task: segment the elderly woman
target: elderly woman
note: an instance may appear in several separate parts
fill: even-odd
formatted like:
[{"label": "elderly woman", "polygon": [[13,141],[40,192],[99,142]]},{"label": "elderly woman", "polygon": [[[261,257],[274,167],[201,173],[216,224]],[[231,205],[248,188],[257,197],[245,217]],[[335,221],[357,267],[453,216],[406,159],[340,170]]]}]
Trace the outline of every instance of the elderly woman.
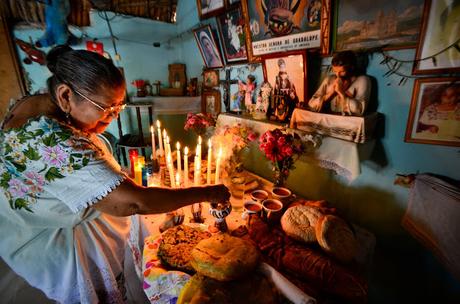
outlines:
[{"label": "elderly woman", "polygon": [[146,188],[136,185],[123,174],[119,165],[95,135],[103,131],[124,106],[125,82],[120,72],[111,61],[95,53],[60,46],[51,50],[47,57],[48,67],[53,74],[48,80],[49,94],[27,97],[17,102],[7,115],[0,130],[0,255],[11,268],[33,286],[39,288],[51,299],[64,303],[122,303],[124,298],[123,287],[123,260],[129,226],[128,215],[158,213],[174,210],[194,202],[229,199],[228,189],[222,185],[182,189]]},{"label": "elderly woman", "polygon": [[368,76],[356,74],[357,61],[354,53],[350,51],[344,51],[334,55],[331,62],[332,66],[333,75],[327,76],[318,89],[309,101],[308,106],[310,110],[318,112],[357,116],[364,116],[369,100],[371,89],[371,82]]}]

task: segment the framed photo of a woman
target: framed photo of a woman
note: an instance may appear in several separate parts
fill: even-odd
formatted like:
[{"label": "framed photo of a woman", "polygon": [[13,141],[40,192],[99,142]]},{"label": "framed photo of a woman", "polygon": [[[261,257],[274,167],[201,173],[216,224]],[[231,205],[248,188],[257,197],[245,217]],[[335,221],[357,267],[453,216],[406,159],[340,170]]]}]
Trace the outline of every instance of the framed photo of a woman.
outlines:
[{"label": "framed photo of a woman", "polygon": [[206,91],[202,92],[201,105],[202,113],[206,113],[205,114],[209,113],[215,117],[221,112],[221,95],[219,90],[209,90],[211,91]]},{"label": "framed photo of a woman", "polygon": [[217,17],[217,21],[225,57],[227,63],[239,63],[247,60],[246,36],[245,29],[246,25],[242,13],[240,6],[236,6],[235,8],[229,10],[224,14]]},{"label": "framed photo of a woman", "polygon": [[460,52],[458,48],[460,41],[460,1],[444,0],[426,0],[425,2],[422,27],[415,59],[416,59],[413,69],[413,74],[438,74],[445,73],[460,72]]},{"label": "framed photo of a woman", "polygon": [[197,0],[197,4],[198,14],[200,19],[203,19],[218,15],[219,14],[225,9],[225,5],[224,0]]},{"label": "framed photo of a woman", "polygon": [[448,77],[443,77],[439,78],[428,78],[416,79],[411,104],[408,122],[406,130],[405,141],[416,143],[455,146],[460,146],[460,82],[458,78]]},{"label": "framed photo of a woman", "polygon": [[218,68],[223,67],[223,61],[219,51],[218,46],[212,34],[211,26],[207,25],[205,26],[194,30],[194,35],[196,40],[202,56],[205,64],[207,68]]},{"label": "framed photo of a woman", "polygon": [[307,95],[306,76],[307,67],[305,51],[291,51],[282,56],[272,56],[264,57],[263,67],[264,77],[265,81],[270,83],[273,90],[273,94],[272,103],[269,107],[269,111],[271,115],[271,119],[285,122],[289,120],[293,111],[296,106],[302,106],[306,100]]}]

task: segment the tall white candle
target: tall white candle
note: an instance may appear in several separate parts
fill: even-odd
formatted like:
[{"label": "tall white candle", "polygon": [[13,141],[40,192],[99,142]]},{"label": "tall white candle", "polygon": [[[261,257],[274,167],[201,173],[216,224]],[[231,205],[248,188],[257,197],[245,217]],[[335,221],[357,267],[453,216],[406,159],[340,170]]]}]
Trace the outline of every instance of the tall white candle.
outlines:
[{"label": "tall white candle", "polygon": [[156,160],[157,159],[156,152],[156,147],[155,138],[154,127],[152,124],[150,127],[151,134],[152,148],[152,160]]},{"label": "tall white candle", "polygon": [[168,155],[167,144],[167,134],[166,129],[163,129],[163,136],[165,157]]},{"label": "tall white candle", "polygon": [[179,188],[180,188],[181,182],[181,180],[180,175],[177,171],[175,177],[176,178],[175,183],[176,187]]},{"label": "tall white candle", "polygon": [[198,157],[195,153],[194,162],[194,184],[196,187],[199,183],[198,178]]},{"label": "tall white candle", "polygon": [[183,176],[184,182],[184,187],[188,187],[188,171],[189,173],[188,164],[188,154],[189,150],[187,146],[184,149],[184,178]]},{"label": "tall white candle", "polygon": [[220,147],[216,161],[216,165],[215,180],[215,184],[217,184],[221,181],[219,181],[220,170],[220,166],[222,155],[222,147]]},{"label": "tall white candle", "polygon": [[201,149],[202,139],[200,135],[198,138],[197,153],[198,157],[201,163],[201,158],[202,154],[201,151],[202,153]]},{"label": "tall white candle", "polygon": [[181,147],[180,142],[177,142],[176,145],[177,162],[177,171],[180,176],[182,174],[181,163],[181,156],[180,149]]},{"label": "tall white candle", "polygon": [[160,155],[164,155],[164,152],[163,143],[161,131],[161,124],[159,120],[156,121],[157,127],[157,128],[159,144]]},{"label": "tall white candle", "polygon": [[207,184],[211,184],[211,171],[212,153],[212,143],[210,138],[208,141],[208,149],[207,166]]},{"label": "tall white candle", "polygon": [[170,139],[168,135],[166,135],[166,143],[167,147],[166,148],[167,152],[166,150],[167,155],[169,155],[172,160],[171,150],[170,141]]},{"label": "tall white candle", "polygon": [[172,165],[172,161],[171,156],[169,153],[166,158],[166,160],[170,177],[171,183],[171,187],[174,188],[175,188],[175,181],[174,166]]}]

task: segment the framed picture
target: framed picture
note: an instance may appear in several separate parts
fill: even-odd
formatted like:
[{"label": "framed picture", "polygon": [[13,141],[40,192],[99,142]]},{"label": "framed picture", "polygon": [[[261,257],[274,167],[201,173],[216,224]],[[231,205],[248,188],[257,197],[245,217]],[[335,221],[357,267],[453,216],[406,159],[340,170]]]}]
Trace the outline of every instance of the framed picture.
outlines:
[{"label": "framed picture", "polygon": [[210,113],[214,116],[217,116],[221,111],[221,94],[219,90],[213,90],[209,91],[206,91],[202,92],[201,106],[202,112],[203,113]]},{"label": "framed picture", "polygon": [[226,11],[226,13],[217,17],[217,21],[224,52],[226,63],[238,63],[247,60],[246,42],[245,21],[240,6],[234,8]]},{"label": "framed picture", "polygon": [[[458,49],[460,27],[459,23],[460,1],[436,1],[426,0],[423,15],[423,22],[413,70],[413,74],[436,74],[456,72],[460,72],[460,52]],[[427,60],[420,60],[424,58],[428,58]],[[429,57],[436,55],[432,59]]]},{"label": "framed picture", "polygon": [[207,25],[194,30],[194,35],[196,40],[205,64],[206,68],[218,68],[223,67],[223,61],[221,56],[219,50],[218,46],[213,36],[211,28],[209,25]]},{"label": "framed picture", "polygon": [[335,48],[336,51],[380,48],[393,49],[415,47],[418,39],[422,17],[423,7],[424,0],[396,0],[392,1],[384,0],[363,1],[349,0],[341,0],[336,2],[337,14],[337,20]]},{"label": "framed picture", "polygon": [[215,87],[217,87],[219,84],[219,71],[217,70],[204,70],[203,73],[203,84],[204,88],[209,89]]},{"label": "framed picture", "polygon": [[453,146],[460,146],[460,80],[456,78],[441,77],[443,78],[427,78],[417,79],[415,83],[405,137],[405,142]]},{"label": "framed picture", "polygon": [[200,19],[203,19],[218,15],[219,14],[225,10],[225,5],[224,0],[197,0],[197,4],[198,14]]},{"label": "framed picture", "polygon": [[240,0],[227,0],[226,4],[227,6],[228,7],[232,7],[230,6],[235,5],[241,2]]},{"label": "framed picture", "polygon": [[269,107],[269,116],[272,116],[272,119],[282,121],[288,121],[295,107],[303,105],[307,97],[306,72],[307,70],[306,55],[305,51],[291,51],[280,57],[275,56],[265,57],[263,64],[264,80],[269,83],[273,89],[273,93],[271,103]]},{"label": "framed picture", "polygon": [[321,26],[322,0],[294,1],[277,1],[255,0],[242,0],[243,12],[250,29],[248,37],[250,42],[247,47],[252,46],[249,60],[251,61],[251,56],[259,56],[268,54],[281,53],[286,51],[310,48],[320,48],[320,31]]}]

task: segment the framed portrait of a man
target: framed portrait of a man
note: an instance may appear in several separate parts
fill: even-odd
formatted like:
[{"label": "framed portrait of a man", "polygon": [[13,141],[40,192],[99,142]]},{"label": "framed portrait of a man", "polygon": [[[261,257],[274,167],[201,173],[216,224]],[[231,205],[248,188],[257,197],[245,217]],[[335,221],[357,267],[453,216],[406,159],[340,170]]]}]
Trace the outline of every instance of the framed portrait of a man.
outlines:
[{"label": "framed portrait of a man", "polygon": [[226,13],[217,17],[217,21],[225,57],[227,63],[239,63],[247,60],[246,36],[245,29],[246,25],[242,13],[240,6],[234,8],[226,11]]},{"label": "framed portrait of a man", "polygon": [[205,64],[206,68],[219,68],[224,66],[223,61],[219,51],[218,45],[216,41],[213,36],[211,28],[208,24],[205,26],[194,30],[194,35],[196,40]]},{"label": "framed portrait of a man", "polygon": [[423,15],[423,22],[413,69],[413,74],[438,74],[445,73],[460,72],[460,53],[459,49],[460,17],[460,1],[438,1],[426,0]]},{"label": "framed portrait of a man", "polygon": [[305,51],[291,51],[282,56],[273,56],[264,58],[263,68],[265,81],[269,83],[273,89],[271,103],[269,106],[269,117],[273,120],[281,121],[285,122],[289,120],[292,113],[295,107],[304,104],[307,96],[306,75],[307,67]]},{"label": "framed portrait of a man", "polygon": [[405,142],[453,146],[460,146],[460,82],[458,78],[450,77],[442,77],[438,78],[425,78],[417,79],[415,83],[405,137]]}]

